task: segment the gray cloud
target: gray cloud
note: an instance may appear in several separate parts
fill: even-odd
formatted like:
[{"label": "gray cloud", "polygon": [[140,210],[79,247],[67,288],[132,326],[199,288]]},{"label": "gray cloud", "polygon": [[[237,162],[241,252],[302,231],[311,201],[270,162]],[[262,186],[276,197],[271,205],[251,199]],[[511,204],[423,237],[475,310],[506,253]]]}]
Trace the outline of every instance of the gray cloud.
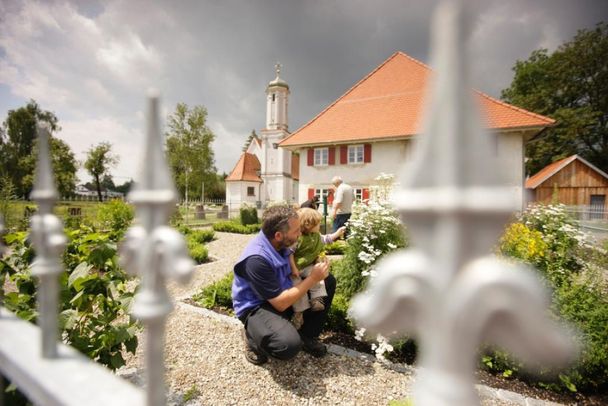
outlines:
[{"label": "gray cloud", "polygon": [[[437,1],[319,1],[290,1],[270,0],[248,1],[126,1],[92,2],[86,1],[38,3],[0,0],[0,86],[0,113],[4,118],[8,109],[18,107],[33,97],[45,108],[57,114],[64,129],[59,135],[68,141],[80,155],[92,144],[106,140],[113,142],[122,162],[113,173],[119,176],[134,176],[143,128],[144,95],[149,86],[161,89],[165,112],[171,112],[177,102],[205,105],[209,112],[209,124],[218,137],[215,146],[217,168],[225,172],[231,169],[250,130],[263,128],[265,115],[265,86],[274,76],[274,63],[279,60],[284,66],[282,75],[291,86],[290,111],[290,130],[297,129],[398,49],[428,63],[430,16]],[[591,27],[608,15],[608,2],[598,1],[539,0],[533,2],[521,0],[503,1],[492,0],[475,2],[476,18],[471,41],[474,85],[495,97],[509,84],[512,77],[511,68],[517,59],[524,59],[535,49],[542,47],[553,49],[573,36],[577,29]]]}]

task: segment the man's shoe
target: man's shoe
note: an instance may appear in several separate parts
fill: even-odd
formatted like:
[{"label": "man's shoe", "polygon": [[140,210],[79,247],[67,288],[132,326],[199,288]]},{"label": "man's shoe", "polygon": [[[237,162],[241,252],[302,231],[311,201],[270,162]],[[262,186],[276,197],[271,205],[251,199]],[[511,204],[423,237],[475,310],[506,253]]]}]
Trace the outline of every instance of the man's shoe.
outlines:
[{"label": "man's shoe", "polygon": [[268,362],[268,358],[265,354],[256,352],[249,344],[246,335],[245,328],[242,331],[242,337],[245,347],[245,357],[247,361],[255,365],[260,365],[264,364]]},{"label": "man's shoe", "polygon": [[302,349],[309,354],[317,358],[325,356],[327,353],[327,348],[325,344],[321,343],[318,339],[314,338],[301,337],[303,345]]}]

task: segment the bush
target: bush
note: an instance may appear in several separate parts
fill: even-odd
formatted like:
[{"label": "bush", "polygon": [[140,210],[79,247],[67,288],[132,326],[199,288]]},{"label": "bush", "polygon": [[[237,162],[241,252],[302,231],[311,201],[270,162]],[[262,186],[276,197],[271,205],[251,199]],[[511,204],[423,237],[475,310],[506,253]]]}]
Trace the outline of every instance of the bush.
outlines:
[{"label": "bush", "polygon": [[[67,231],[68,244],[63,260],[67,272],[62,273],[60,277],[60,313],[59,318],[61,333],[64,342],[72,346],[92,359],[105,365],[112,369],[117,369],[126,363],[122,355],[127,351],[134,354],[137,346],[137,324],[129,316],[133,293],[127,286],[127,275],[118,265],[116,253],[116,241],[111,234],[94,232],[91,228],[82,226],[80,229]],[[26,238],[27,234],[23,232],[8,235],[4,238],[11,251],[0,260],[0,282],[8,277],[18,290],[5,295],[5,306],[23,319],[35,322],[38,315],[35,298],[35,283],[30,271],[33,258],[33,250]],[[4,284],[0,284],[0,297],[2,288]]]},{"label": "bush", "polygon": [[231,290],[234,276],[232,271],[223,278],[212,284],[202,288],[200,292],[194,295],[192,299],[201,306],[210,309],[221,307],[227,309],[233,309],[232,296]]},{"label": "bush", "polygon": [[242,234],[253,234],[259,232],[261,228],[261,224],[250,224],[245,226],[241,224],[231,221],[226,221],[222,222],[215,223],[212,227],[214,231],[235,233]]},{"label": "bush", "polygon": [[343,255],[345,252],[347,246],[346,242],[339,240],[338,240],[324,246],[324,250],[327,255]]},{"label": "bush", "polygon": [[98,212],[98,220],[102,228],[107,230],[111,230],[112,233],[115,233],[118,239],[122,237],[131,223],[134,217],[134,210],[132,206],[119,199],[114,199],[100,205]]},{"label": "bush", "polygon": [[243,205],[240,209],[240,223],[243,225],[257,224],[259,221],[258,217],[257,210],[255,207],[251,207],[246,205]]},{"label": "bush", "polygon": [[199,243],[205,243],[213,241],[215,238],[215,233],[213,230],[209,229],[204,229],[206,230],[195,230],[190,232],[188,236],[188,238]]},{"label": "bush", "polygon": [[347,244],[342,264],[337,268],[338,282],[341,291],[349,300],[355,294],[362,290],[369,276],[375,274],[374,265],[381,256],[398,248],[406,246],[404,231],[397,214],[388,202],[369,201],[369,205],[359,204],[354,206],[353,213],[349,222],[350,234],[347,240]]},{"label": "bush", "polygon": [[328,313],[325,329],[338,332],[342,332],[352,334],[353,332],[353,326],[348,316],[349,302],[345,296],[337,292],[336,292],[334,296],[332,304]]},{"label": "bush", "polygon": [[540,378],[534,378],[519,371],[523,365],[511,359],[508,354],[497,352],[485,355],[482,359],[483,364],[491,370],[508,375],[514,374],[537,383],[541,386],[564,389],[572,391],[602,391],[608,388],[608,322],[608,301],[605,294],[607,283],[602,274],[605,270],[605,255],[588,243],[586,235],[579,230],[574,220],[568,216],[563,205],[544,206],[540,205],[531,208],[522,214],[520,222],[509,226],[500,243],[500,250],[502,254],[534,265],[547,282],[552,291],[552,305],[551,310],[555,317],[568,322],[578,329],[581,339],[585,346],[577,363],[565,373],[559,374],[557,379],[551,379],[552,371],[544,371]]}]

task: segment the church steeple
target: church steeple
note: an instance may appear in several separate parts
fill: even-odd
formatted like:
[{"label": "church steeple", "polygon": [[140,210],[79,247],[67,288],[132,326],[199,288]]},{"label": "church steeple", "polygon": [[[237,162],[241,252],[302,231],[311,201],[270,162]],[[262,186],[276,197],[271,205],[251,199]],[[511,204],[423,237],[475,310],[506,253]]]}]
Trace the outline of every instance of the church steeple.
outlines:
[{"label": "church steeple", "polygon": [[289,85],[284,80],[280,78],[280,74],[282,65],[278,62],[275,66],[276,72],[276,78],[269,83],[266,90],[267,100],[266,129],[277,129],[288,130],[288,105]]}]

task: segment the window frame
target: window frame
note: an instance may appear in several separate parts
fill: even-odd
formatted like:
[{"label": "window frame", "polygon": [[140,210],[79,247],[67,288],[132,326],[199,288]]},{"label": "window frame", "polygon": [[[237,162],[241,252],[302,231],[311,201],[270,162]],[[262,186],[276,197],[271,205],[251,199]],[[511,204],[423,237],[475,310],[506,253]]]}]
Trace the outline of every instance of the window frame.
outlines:
[{"label": "window frame", "polygon": [[314,148],[313,157],[313,166],[328,166],[329,164],[329,148],[327,147],[321,147],[317,148]]},{"label": "window frame", "polygon": [[[364,162],[364,144],[354,144],[352,145],[348,145],[347,150],[347,164],[352,165],[356,165],[363,164]],[[351,151],[353,151],[354,160],[351,160]]]},{"label": "window frame", "polygon": [[[255,191],[255,187],[253,186],[247,186],[247,197],[254,197],[256,196]],[[250,189],[251,191],[253,193],[250,193]]]}]

